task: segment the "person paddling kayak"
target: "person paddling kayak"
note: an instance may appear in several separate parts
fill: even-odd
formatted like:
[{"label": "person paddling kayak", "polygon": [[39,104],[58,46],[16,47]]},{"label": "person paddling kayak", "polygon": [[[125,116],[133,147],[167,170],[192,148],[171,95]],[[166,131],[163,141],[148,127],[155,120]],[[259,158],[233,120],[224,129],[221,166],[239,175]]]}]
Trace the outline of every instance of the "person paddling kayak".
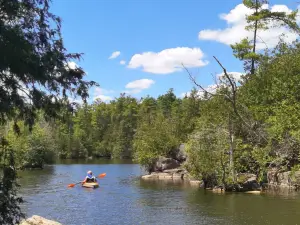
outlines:
[{"label": "person paddling kayak", "polygon": [[93,176],[92,171],[88,171],[87,173],[87,177],[86,175],[85,179],[81,182],[84,183],[97,182],[96,178],[97,177]]}]

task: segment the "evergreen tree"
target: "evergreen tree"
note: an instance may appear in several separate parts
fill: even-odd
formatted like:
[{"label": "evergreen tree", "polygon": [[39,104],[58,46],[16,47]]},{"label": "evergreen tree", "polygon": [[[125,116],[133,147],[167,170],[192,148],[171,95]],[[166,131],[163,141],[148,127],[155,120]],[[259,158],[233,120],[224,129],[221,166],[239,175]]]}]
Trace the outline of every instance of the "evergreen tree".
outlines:
[{"label": "evergreen tree", "polygon": [[[22,119],[31,131],[37,116],[37,112],[42,109],[46,118],[59,117],[59,110],[65,105],[63,99],[67,99],[70,94],[75,94],[86,100],[88,96],[88,88],[96,83],[83,80],[85,74],[82,68],[74,66],[73,61],[80,59],[81,54],[74,54],[68,53],[64,46],[61,31],[61,19],[49,11],[50,5],[50,0],[14,0],[10,1],[4,0],[0,0],[0,47],[1,51],[0,62],[0,122],[3,124],[9,120],[14,122],[14,129],[18,134],[20,131],[17,121]],[[6,150],[10,145],[1,137],[3,145],[0,161],[0,167],[3,172],[0,179],[0,212],[1,210],[0,219],[1,224],[11,223],[13,222],[17,223],[21,215],[17,203],[14,198],[16,184],[15,183],[15,175],[13,154],[6,154]]]},{"label": "evergreen tree", "polygon": [[[253,37],[252,41],[247,38],[243,39],[240,43],[237,43],[231,46],[234,52],[234,56],[239,59],[244,61],[244,67],[246,72],[250,72],[250,74],[254,74],[256,68],[259,61],[263,56],[261,53],[257,53],[258,38],[258,34],[259,30],[266,30],[271,27],[278,26],[276,27],[286,26],[293,31],[299,33],[300,30],[297,24],[296,19],[298,10],[296,10],[290,13],[284,12],[280,12],[272,11],[264,6],[269,2],[266,0],[243,0],[243,4],[254,13],[246,16],[246,18],[248,25],[244,28],[253,32]],[[263,40],[260,41],[264,42]]]}]

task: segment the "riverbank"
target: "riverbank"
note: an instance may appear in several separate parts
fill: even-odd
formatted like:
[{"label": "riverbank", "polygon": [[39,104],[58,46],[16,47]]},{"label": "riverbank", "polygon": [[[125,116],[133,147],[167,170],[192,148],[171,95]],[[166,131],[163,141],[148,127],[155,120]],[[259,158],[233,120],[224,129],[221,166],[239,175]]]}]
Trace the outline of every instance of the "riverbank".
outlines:
[{"label": "riverbank", "polygon": [[240,173],[236,174],[236,182],[233,184],[222,185],[218,185],[215,181],[208,184],[204,184],[204,181],[200,180],[194,179],[185,168],[184,163],[186,160],[186,156],[183,150],[181,148],[180,155],[185,159],[180,162],[178,159],[178,155],[172,158],[159,157],[153,167],[154,172],[152,172],[149,174],[141,176],[142,180],[171,180],[175,182],[180,182],[180,181],[188,183],[192,186],[197,187],[201,187],[218,193],[223,192],[237,192],[258,193],[269,190],[271,191],[278,190],[283,189],[281,190],[298,191],[300,188],[300,171],[281,171],[275,168],[269,169],[266,175],[266,182],[260,182],[255,174],[247,173]]},{"label": "riverbank", "polygon": [[181,168],[177,169],[169,169],[165,170],[162,172],[153,172],[148,175],[143,175],[141,178],[144,180],[172,180],[175,182],[183,181],[188,183],[192,186],[199,187],[202,185],[202,181],[194,179],[193,179],[185,169],[179,169]]},{"label": "riverbank", "polygon": [[188,172],[187,170],[180,168],[174,169],[168,169],[161,172],[153,172],[147,175],[140,176],[142,180],[165,180],[169,181],[172,180],[175,182],[180,182],[180,181],[189,183],[193,187],[205,188],[212,191],[217,193],[224,192],[236,192],[255,193],[259,193],[267,191],[276,192],[296,191],[300,191],[300,171],[293,172],[289,171],[285,172],[278,172],[274,170],[270,170],[267,174],[268,182],[263,183],[258,182],[256,174],[247,173],[243,173],[237,174],[237,183],[234,185],[228,185],[227,187],[219,186],[213,186],[205,187],[204,182],[201,180],[194,179]]}]

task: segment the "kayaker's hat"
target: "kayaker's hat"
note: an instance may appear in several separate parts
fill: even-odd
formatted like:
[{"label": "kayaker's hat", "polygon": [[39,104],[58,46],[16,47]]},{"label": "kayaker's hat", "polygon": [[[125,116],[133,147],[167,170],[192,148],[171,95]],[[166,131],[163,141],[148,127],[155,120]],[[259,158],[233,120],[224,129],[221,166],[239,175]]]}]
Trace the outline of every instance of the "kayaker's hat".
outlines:
[{"label": "kayaker's hat", "polygon": [[92,171],[89,171],[86,173],[91,174],[92,174]]}]

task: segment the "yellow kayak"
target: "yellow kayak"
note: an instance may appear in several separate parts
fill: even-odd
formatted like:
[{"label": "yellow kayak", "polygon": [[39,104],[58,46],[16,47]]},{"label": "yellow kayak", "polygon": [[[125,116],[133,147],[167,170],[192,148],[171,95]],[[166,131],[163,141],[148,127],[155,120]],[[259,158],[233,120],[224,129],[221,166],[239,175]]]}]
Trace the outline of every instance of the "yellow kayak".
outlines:
[{"label": "yellow kayak", "polygon": [[89,182],[82,184],[82,187],[89,188],[95,188],[99,187],[99,184],[96,182]]}]

